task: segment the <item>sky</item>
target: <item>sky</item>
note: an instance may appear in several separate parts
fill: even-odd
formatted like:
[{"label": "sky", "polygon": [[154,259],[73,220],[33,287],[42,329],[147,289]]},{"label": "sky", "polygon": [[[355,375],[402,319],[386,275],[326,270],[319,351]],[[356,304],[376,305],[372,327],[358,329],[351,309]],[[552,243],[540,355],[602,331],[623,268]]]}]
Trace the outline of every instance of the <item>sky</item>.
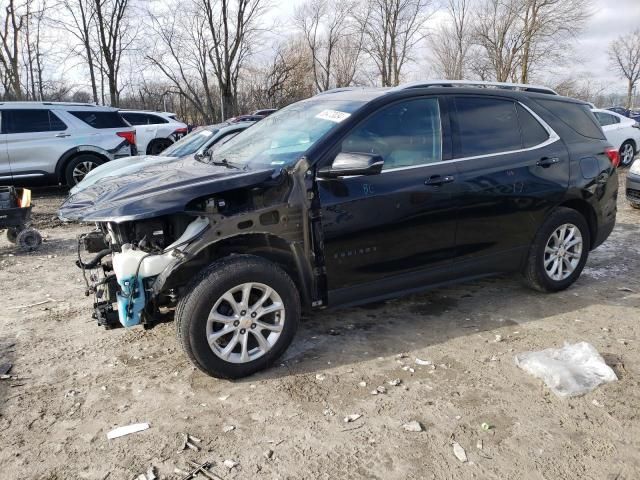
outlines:
[{"label": "sky", "polygon": [[[569,61],[550,69],[550,76],[561,78],[569,76],[585,80],[590,79],[594,85],[606,87],[607,91],[613,93],[624,93],[626,89],[626,81],[614,72],[610,64],[607,51],[609,44],[624,32],[631,32],[635,29],[640,28],[640,0],[593,0],[593,14],[587,23],[583,32],[572,42],[573,50]],[[275,0],[273,9],[267,14],[267,19],[274,22],[280,30],[288,31],[286,19],[290,18],[295,8],[303,0]],[[426,62],[421,65],[413,65],[410,69],[411,80],[428,78],[428,66]],[[425,57],[429,55],[426,51]]]}]

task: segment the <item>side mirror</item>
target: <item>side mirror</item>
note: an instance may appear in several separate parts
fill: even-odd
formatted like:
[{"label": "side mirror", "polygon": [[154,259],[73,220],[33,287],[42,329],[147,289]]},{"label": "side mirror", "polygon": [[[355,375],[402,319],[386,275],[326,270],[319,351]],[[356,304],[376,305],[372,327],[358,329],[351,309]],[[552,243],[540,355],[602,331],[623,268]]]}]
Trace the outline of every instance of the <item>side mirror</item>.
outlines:
[{"label": "side mirror", "polygon": [[335,158],[331,166],[321,167],[316,174],[320,178],[336,178],[344,176],[361,175],[372,175],[379,174],[382,170],[384,162],[383,158],[379,155],[363,153],[353,153],[341,152]]}]

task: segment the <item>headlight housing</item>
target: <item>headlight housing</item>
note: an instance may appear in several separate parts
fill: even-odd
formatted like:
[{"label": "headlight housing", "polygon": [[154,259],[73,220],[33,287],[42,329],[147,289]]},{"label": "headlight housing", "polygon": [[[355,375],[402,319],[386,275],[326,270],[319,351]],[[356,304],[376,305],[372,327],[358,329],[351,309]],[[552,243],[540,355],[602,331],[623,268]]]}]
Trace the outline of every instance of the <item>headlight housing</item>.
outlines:
[{"label": "headlight housing", "polygon": [[629,171],[632,173],[639,175],[640,175],[640,159],[636,160],[635,160],[631,166]]}]

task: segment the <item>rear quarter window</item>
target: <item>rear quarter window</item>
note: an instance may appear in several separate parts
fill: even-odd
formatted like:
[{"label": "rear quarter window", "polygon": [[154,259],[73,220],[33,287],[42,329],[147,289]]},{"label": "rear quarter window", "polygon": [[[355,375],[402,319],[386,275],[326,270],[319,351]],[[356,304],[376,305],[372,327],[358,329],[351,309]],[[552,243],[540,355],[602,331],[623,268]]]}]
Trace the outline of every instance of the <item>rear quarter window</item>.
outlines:
[{"label": "rear quarter window", "polygon": [[104,129],[128,127],[130,126],[125,121],[118,112],[90,111],[69,111],[69,113],[94,128],[99,129]]},{"label": "rear quarter window", "polygon": [[516,104],[520,126],[522,133],[523,147],[528,148],[533,147],[542,143],[549,139],[549,134],[545,128],[533,117],[533,115],[522,106],[520,104]]},{"label": "rear quarter window", "polygon": [[605,140],[604,135],[595,117],[591,111],[588,105],[564,101],[545,99],[536,99],[535,102],[542,106],[550,112],[562,122],[568,126],[577,133],[585,137]]}]

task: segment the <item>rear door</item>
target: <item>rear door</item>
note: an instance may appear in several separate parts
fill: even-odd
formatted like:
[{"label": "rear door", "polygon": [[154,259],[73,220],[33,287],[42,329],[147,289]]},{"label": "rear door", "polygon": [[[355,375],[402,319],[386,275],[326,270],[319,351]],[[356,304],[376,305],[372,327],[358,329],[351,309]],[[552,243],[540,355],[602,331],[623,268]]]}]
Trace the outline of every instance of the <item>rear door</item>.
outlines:
[{"label": "rear door", "polygon": [[3,129],[5,133],[6,146],[14,180],[21,178],[35,178],[54,173],[57,161],[60,157],[69,147],[68,137],[70,136],[67,125],[52,111],[47,109],[8,109],[3,112]]},{"label": "rear door", "polygon": [[333,179],[318,179],[317,183],[322,211],[322,222],[325,262],[330,305],[343,304],[419,287],[421,273],[438,267],[442,268],[451,263],[455,249],[455,235],[456,213],[451,201],[455,167],[443,161],[442,113],[437,97],[425,97],[405,100],[383,107],[351,130],[340,143],[339,151],[378,154],[384,159],[383,171],[378,175],[350,176]]},{"label": "rear door", "polygon": [[457,260],[478,260],[478,269],[495,271],[512,270],[524,254],[547,211],[563,199],[569,183],[569,158],[567,150],[556,134],[531,110],[519,102],[509,99],[485,96],[458,96],[452,99],[454,140],[454,155],[459,172],[457,185],[461,188],[456,196],[459,213],[458,227],[456,236]]}]

